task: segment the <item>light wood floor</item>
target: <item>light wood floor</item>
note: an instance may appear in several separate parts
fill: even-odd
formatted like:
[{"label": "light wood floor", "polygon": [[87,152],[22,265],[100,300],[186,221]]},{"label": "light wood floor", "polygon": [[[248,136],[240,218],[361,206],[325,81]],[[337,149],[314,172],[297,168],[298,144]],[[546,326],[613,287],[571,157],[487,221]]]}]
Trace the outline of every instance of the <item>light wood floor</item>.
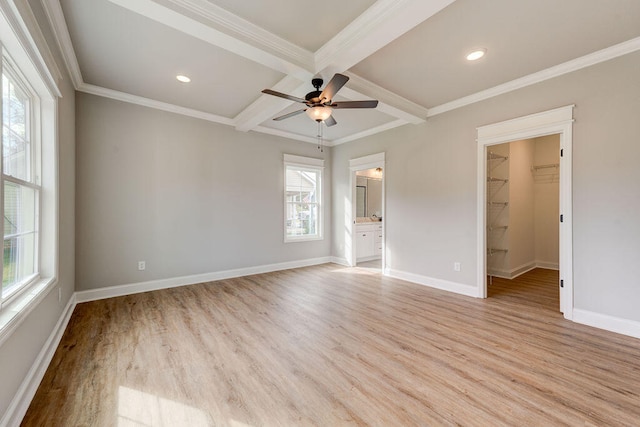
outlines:
[{"label": "light wood floor", "polygon": [[495,281],[486,300],[464,297],[385,277],[367,270],[328,264],[79,304],[22,425],[33,426],[183,426],[227,425],[231,426],[454,425],[486,426],[515,425],[640,425],[640,340],[564,321],[557,308],[557,277],[545,270],[535,270],[522,277],[529,292],[509,288],[509,282]]}]

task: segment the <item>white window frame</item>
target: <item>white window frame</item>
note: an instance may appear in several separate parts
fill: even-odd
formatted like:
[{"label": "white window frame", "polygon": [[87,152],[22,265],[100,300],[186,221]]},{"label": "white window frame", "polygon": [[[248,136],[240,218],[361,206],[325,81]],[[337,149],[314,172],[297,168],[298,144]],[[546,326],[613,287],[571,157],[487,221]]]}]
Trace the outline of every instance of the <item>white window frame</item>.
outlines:
[{"label": "white window frame", "polygon": [[[34,241],[34,273],[26,277],[13,288],[9,294],[5,295],[0,284],[0,310],[5,306],[11,303],[14,299],[19,298],[26,289],[40,279],[39,265],[40,247],[39,241],[41,194],[40,178],[41,174],[40,168],[41,142],[39,130],[40,120],[39,114],[40,110],[40,99],[20,70],[13,64],[11,58],[5,54],[0,57],[0,76],[7,75],[14,85],[27,95],[29,99],[27,115],[30,150],[29,181],[10,175],[5,175],[4,166],[4,153],[0,154],[2,161],[0,165],[0,212],[4,213],[4,196],[5,182],[11,183],[29,188],[36,192],[35,204]],[[0,225],[3,237],[3,251],[4,249],[4,220]],[[5,144],[0,135],[1,147]],[[1,115],[0,116],[0,125],[4,126]],[[0,114],[4,111],[0,102]],[[1,269],[4,278],[4,265]]]},{"label": "white window frame", "polygon": [[[283,170],[284,174],[283,201],[283,234],[285,243],[323,240],[324,220],[323,186],[324,176],[324,160],[320,159],[284,154],[284,166]],[[287,222],[287,208],[289,204],[286,197],[287,191],[287,170],[291,170],[289,169],[318,173],[319,179],[316,185],[317,210],[318,214],[317,225],[317,233],[312,235],[288,235]]]},{"label": "white window frame", "polygon": [[[30,30],[38,27],[29,7],[17,8],[13,2],[0,2],[0,61],[10,64],[12,78],[18,77],[23,89],[27,88],[30,94],[35,95],[31,99],[31,141],[40,150],[33,155],[37,159],[33,166],[30,186],[37,186],[39,190],[37,200],[39,214],[36,219],[37,237],[35,268],[38,274],[25,281],[24,286],[0,302],[0,346],[4,345],[11,336],[29,315],[50,293],[58,284],[59,258],[59,244],[58,226],[59,222],[58,177],[58,98],[62,96],[57,84],[61,76],[44,40],[39,33],[34,37]],[[1,188],[3,190],[4,180],[13,181],[12,177],[4,177]],[[57,298],[61,302],[61,287]]]}]

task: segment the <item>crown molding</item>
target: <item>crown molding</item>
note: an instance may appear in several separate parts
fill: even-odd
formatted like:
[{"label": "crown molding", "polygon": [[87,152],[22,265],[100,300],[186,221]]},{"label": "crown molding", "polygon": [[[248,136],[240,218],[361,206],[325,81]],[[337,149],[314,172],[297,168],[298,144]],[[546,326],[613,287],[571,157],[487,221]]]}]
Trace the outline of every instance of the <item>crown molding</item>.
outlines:
[{"label": "crown molding", "polygon": [[634,52],[640,50],[640,37],[638,37],[583,56],[557,65],[546,69],[476,93],[456,100],[433,107],[428,109],[427,117],[431,117],[497,96],[576,71]]},{"label": "crown molding", "polygon": [[354,134],[334,140],[333,140],[331,145],[334,146],[349,142],[369,136],[389,130],[398,127],[408,124],[408,122],[402,119],[398,119]]},{"label": "crown molding", "polygon": [[167,0],[168,2],[181,7],[185,10],[192,13],[217,27],[224,29],[226,33],[231,33],[242,38],[251,44],[273,52],[280,57],[309,70],[313,69],[314,63],[314,54],[309,51],[258,26],[206,0]]},{"label": "crown molding", "polygon": [[77,90],[86,93],[121,101],[164,111],[187,116],[212,122],[233,126],[235,124],[233,119],[209,113],[147,98],[94,85],[82,83]]},{"label": "crown molding", "polygon": [[13,31],[23,49],[24,49],[35,68],[45,83],[48,91],[54,96],[61,97],[62,95],[58,86],[58,81],[62,79],[62,74],[43,34],[28,2],[17,2],[13,0],[0,0],[0,11]]},{"label": "crown molding", "polygon": [[73,45],[59,0],[42,0],[42,4],[46,15],[52,29],[54,37],[61,52],[68,72],[71,78],[73,85],[77,89],[83,84],[83,80],[82,76]]}]

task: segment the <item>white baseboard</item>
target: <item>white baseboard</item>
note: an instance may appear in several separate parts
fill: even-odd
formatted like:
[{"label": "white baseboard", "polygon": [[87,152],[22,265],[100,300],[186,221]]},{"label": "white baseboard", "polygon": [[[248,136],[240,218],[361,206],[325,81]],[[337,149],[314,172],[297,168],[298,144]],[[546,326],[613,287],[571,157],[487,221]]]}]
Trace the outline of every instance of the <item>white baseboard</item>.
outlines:
[{"label": "white baseboard", "polygon": [[0,427],[19,426],[42,380],[58,346],[76,305],[76,300],[75,295],[72,295],[48,339],[45,343],[26,376],[19,388],[0,422]]},{"label": "white baseboard", "polygon": [[621,334],[637,338],[640,338],[640,322],[589,311],[580,309],[573,309],[573,321],[582,324]]},{"label": "white baseboard", "polygon": [[539,268],[554,270],[559,270],[559,263],[557,262],[549,262],[537,260],[535,263],[536,263],[536,267]]},{"label": "white baseboard", "polygon": [[415,274],[392,269],[385,269],[385,275],[395,278],[418,284],[463,295],[474,297],[480,297],[480,293],[477,287],[435,278]]},{"label": "white baseboard", "polygon": [[342,257],[338,257],[332,256],[330,262],[347,267],[351,267],[350,266],[346,258]]},{"label": "white baseboard", "polygon": [[82,291],[76,292],[76,301],[79,303],[150,291],[220,280],[276,271],[322,264],[332,262],[332,257],[315,258],[251,267],[207,273],[128,284]]},{"label": "white baseboard", "polygon": [[541,261],[533,261],[535,262],[526,263],[514,268],[510,270],[488,269],[488,274],[491,274],[492,276],[511,280],[532,270],[536,268],[550,269],[555,270],[559,270],[559,266],[558,263],[554,263]]}]

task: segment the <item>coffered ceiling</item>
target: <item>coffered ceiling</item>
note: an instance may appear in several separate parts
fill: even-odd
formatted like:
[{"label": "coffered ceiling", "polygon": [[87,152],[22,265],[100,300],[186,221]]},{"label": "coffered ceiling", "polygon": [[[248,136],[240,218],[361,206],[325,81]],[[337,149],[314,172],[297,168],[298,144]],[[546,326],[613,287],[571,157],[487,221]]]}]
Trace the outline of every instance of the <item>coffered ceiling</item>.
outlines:
[{"label": "coffered ceiling", "polygon": [[[399,126],[423,123],[428,117],[640,49],[640,0],[369,0],[243,0],[42,0],[77,90],[234,126],[239,131],[256,131],[314,143],[318,125],[303,114],[278,122],[271,118],[302,108],[301,104],[260,93],[267,88],[301,97],[312,90],[311,79],[319,75],[327,82],[337,71],[351,78],[335,100],[379,99],[376,110],[333,110],[337,125],[323,130],[328,145],[346,142]],[[468,62],[464,56],[474,48],[486,48],[486,56],[476,62]],[[190,76],[191,83],[179,83],[174,77],[179,74]]]}]

